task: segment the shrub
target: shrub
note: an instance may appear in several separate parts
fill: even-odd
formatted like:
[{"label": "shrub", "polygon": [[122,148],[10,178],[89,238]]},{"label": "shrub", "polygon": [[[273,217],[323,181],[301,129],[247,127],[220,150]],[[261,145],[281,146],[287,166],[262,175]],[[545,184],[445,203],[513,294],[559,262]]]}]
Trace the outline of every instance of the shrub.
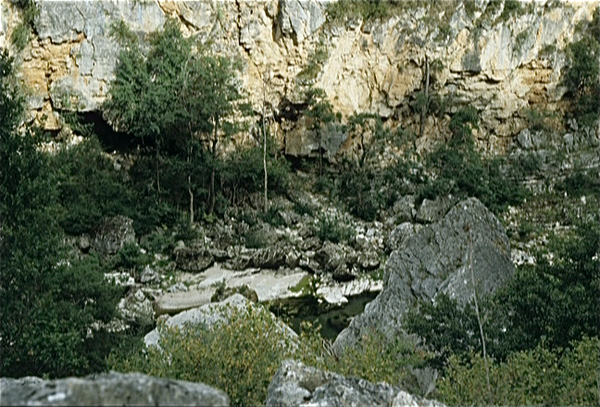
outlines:
[{"label": "shrub", "polygon": [[296,201],[295,203],[294,201],[293,209],[297,214],[301,215],[305,215],[314,216],[314,214],[317,208],[313,205],[311,203],[300,201]]},{"label": "shrub", "polygon": [[429,354],[418,350],[414,342],[398,338],[390,343],[379,335],[366,335],[357,349],[349,349],[338,360],[323,348],[323,339],[319,334],[319,328],[306,323],[300,338],[293,339],[276,324],[273,315],[261,307],[244,309],[230,308],[222,311],[228,315],[227,321],[208,327],[203,325],[189,326],[180,329],[158,326],[161,331],[160,350],[153,348],[144,349],[142,345],[134,352],[127,355],[115,352],[109,357],[109,368],[121,371],[138,371],[154,376],[205,383],[225,391],[230,396],[232,405],[262,405],[266,399],[268,386],[283,359],[295,358],[311,366],[348,375],[362,377],[373,382],[384,381],[397,385],[406,378],[411,366],[421,366]]},{"label": "shrub", "polygon": [[563,181],[558,183],[557,188],[560,191],[565,191],[569,196],[579,197],[585,195],[599,195],[600,179],[597,173],[580,170],[577,170],[566,177]]},{"label": "shrub", "polygon": [[267,212],[259,212],[259,217],[265,222],[275,227],[283,226],[287,225],[284,219],[279,212],[280,212],[281,208],[276,205],[271,205]]},{"label": "shrub", "polygon": [[355,232],[351,226],[344,225],[341,220],[328,217],[320,217],[317,221],[315,232],[316,236],[323,242],[328,240],[334,243],[339,243],[345,241],[349,241],[354,238]]},{"label": "shrub", "polygon": [[420,189],[418,196],[418,201],[425,198],[434,199],[440,195],[450,194],[476,197],[491,210],[496,213],[500,212],[510,205],[517,205],[524,199],[525,191],[521,184],[519,175],[516,171],[511,174],[505,168],[505,160],[500,158],[488,159],[483,159],[475,149],[471,127],[476,126],[479,120],[476,111],[472,108],[466,108],[459,111],[451,120],[450,129],[453,134],[453,139],[447,144],[442,144],[427,156],[427,165],[434,174],[434,178],[428,180]]},{"label": "shrub", "polygon": [[33,0],[17,0],[12,2],[20,11],[22,20],[13,30],[11,37],[11,43],[21,52],[29,42],[30,34],[33,27],[35,17],[40,13],[38,7]]},{"label": "shrub", "polygon": [[438,398],[449,405],[487,405],[491,402],[495,405],[593,405],[600,401],[597,385],[597,365],[600,343],[597,338],[583,338],[580,342],[573,343],[571,350],[562,354],[558,351],[551,351],[540,344],[535,349],[511,354],[505,362],[493,362],[490,367],[490,377],[492,396],[490,401],[488,395],[484,362],[482,356],[473,354],[468,362],[461,362],[457,357],[452,357],[446,374],[438,386]]},{"label": "shrub", "polygon": [[600,36],[598,35],[600,24],[600,12],[596,9],[593,16],[593,20],[586,28],[581,39],[567,46],[567,65],[563,72],[562,79],[562,84],[567,87],[569,93],[573,99],[573,114],[577,118],[585,125],[591,126],[599,119],[600,105],[600,67],[598,63],[598,57],[600,54]]},{"label": "shrub", "polygon": [[154,376],[205,383],[222,390],[230,396],[231,402],[234,406],[263,404],[266,398],[268,386],[282,360],[293,356],[294,345],[290,336],[274,323],[272,316],[262,308],[249,307],[245,309],[227,308],[227,323],[221,323],[208,327],[202,325],[190,326],[181,329],[159,326],[161,337],[159,344],[162,349],[150,348],[144,352],[140,349],[138,353],[123,360],[118,360],[113,356],[110,360],[111,368],[124,371],[140,371]]},{"label": "shrub", "polygon": [[78,235],[88,232],[105,217],[118,215],[135,216],[134,201],[130,187],[126,181],[126,174],[116,169],[111,161],[103,151],[97,138],[92,137],[74,146],[61,149],[52,159],[52,167],[56,175],[60,195],[61,213],[60,224],[67,234]]},{"label": "shrub", "polygon": [[144,236],[141,240],[140,245],[150,253],[162,253],[164,254],[171,253],[175,246],[175,237],[171,234],[165,229],[161,228],[157,228],[149,234]]},{"label": "shrub", "polygon": [[249,231],[245,238],[245,244],[247,248],[253,248],[257,249],[267,247],[268,241],[265,235],[265,232],[261,229]]},{"label": "shrub", "polygon": [[112,260],[111,264],[111,268],[119,268],[141,270],[145,266],[151,262],[151,257],[141,251],[139,246],[136,243],[128,242],[123,247],[115,256]]}]

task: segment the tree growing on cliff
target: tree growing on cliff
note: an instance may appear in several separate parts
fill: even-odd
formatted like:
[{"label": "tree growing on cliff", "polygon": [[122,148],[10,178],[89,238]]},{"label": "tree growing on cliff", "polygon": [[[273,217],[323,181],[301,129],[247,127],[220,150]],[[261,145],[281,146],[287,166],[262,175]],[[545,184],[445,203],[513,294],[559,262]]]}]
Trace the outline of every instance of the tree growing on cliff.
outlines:
[{"label": "tree growing on cliff", "polygon": [[567,65],[563,73],[562,80],[573,100],[573,114],[586,125],[592,125],[600,116],[600,66],[597,61],[600,56],[600,9],[597,8],[594,13],[592,22],[583,28],[583,35],[581,39],[567,46]]},{"label": "tree growing on cliff", "polygon": [[310,128],[314,133],[318,143],[319,163],[319,175],[323,176],[323,162],[324,148],[323,146],[324,130],[327,125],[342,117],[334,113],[333,106],[329,101],[326,92],[320,88],[309,87],[304,93],[304,97],[307,107],[303,114],[312,119],[312,124]]},{"label": "tree growing on cliff", "polygon": [[[228,59],[210,55],[190,38],[184,38],[176,20],[167,20],[163,29],[151,35],[149,52],[144,52],[138,38],[122,22],[113,27],[113,34],[118,40],[122,48],[115,75],[104,110],[109,120],[133,135],[149,141],[155,155],[155,184],[158,198],[162,197],[161,174],[162,165],[172,166],[176,174],[186,173],[184,182],[189,196],[190,220],[194,219],[194,197],[208,186],[207,212],[213,213],[216,201],[215,178],[218,167],[219,142],[237,129],[231,117],[238,109],[241,92],[235,76],[235,66]],[[207,166],[211,177],[206,182],[203,172],[197,170]]]}]

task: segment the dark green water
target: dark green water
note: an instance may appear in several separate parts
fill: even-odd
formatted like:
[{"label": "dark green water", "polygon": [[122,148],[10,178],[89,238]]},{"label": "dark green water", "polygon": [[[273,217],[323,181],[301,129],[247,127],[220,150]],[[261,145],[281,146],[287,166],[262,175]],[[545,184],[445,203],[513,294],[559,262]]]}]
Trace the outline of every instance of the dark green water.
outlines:
[{"label": "dark green water", "polygon": [[295,332],[300,333],[301,321],[307,321],[321,324],[321,336],[327,339],[334,340],[341,331],[348,326],[352,317],[362,313],[367,303],[371,302],[380,293],[376,292],[368,292],[354,296],[348,297],[348,303],[339,306],[335,306],[325,303],[319,304],[316,298],[311,296],[307,296],[282,300],[271,303],[269,309],[277,316],[281,318],[289,324]]}]

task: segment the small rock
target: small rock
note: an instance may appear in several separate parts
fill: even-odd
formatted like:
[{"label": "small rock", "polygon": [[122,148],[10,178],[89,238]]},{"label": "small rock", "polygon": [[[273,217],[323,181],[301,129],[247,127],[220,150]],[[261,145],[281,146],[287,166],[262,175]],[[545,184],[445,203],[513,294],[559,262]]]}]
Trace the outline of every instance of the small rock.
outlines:
[{"label": "small rock", "polygon": [[188,287],[182,282],[179,282],[175,284],[167,289],[168,294],[169,293],[186,292],[188,291]]},{"label": "small rock", "polygon": [[144,284],[156,284],[160,283],[161,279],[160,275],[153,269],[148,265],[147,265],[142,272],[141,275],[140,281]]},{"label": "small rock", "polygon": [[78,242],[78,246],[81,251],[85,253],[89,251],[91,245],[90,242],[89,238],[87,235],[83,235],[79,237]]},{"label": "small rock", "polygon": [[135,243],[135,233],[133,227],[133,220],[124,216],[106,217],[92,232],[93,239],[91,245],[96,251],[104,255],[113,255],[123,248],[126,243]]}]

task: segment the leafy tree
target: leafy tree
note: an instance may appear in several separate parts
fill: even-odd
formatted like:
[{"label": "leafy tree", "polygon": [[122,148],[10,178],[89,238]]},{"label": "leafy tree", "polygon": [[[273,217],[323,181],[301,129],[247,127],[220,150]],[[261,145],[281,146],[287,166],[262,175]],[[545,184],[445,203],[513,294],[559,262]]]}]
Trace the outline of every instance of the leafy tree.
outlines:
[{"label": "leafy tree", "polygon": [[325,127],[339,118],[334,112],[332,104],[329,101],[326,93],[323,89],[310,87],[304,92],[304,99],[306,100],[307,106],[304,112],[306,116],[312,119],[312,124],[310,128],[315,134],[318,143],[319,153],[319,175],[323,176],[323,155],[324,151],[323,144],[323,132]]},{"label": "leafy tree", "polygon": [[382,197],[377,187],[381,184],[382,173],[376,160],[377,154],[381,152],[385,146],[385,142],[389,137],[389,132],[384,129],[380,117],[372,114],[362,113],[349,117],[347,127],[348,137],[356,137],[358,141],[356,155],[343,161],[340,179],[339,193],[353,214],[369,221],[374,220],[381,205]]},{"label": "leafy tree", "polygon": [[[151,35],[149,51],[145,52],[137,37],[131,33],[123,22],[113,28],[113,35],[121,42],[122,49],[115,73],[117,78],[111,85],[110,96],[104,106],[108,118],[131,134],[150,142],[155,155],[155,187],[159,201],[162,194],[161,179],[162,167],[167,166],[164,172],[186,176],[173,177],[170,184],[178,189],[185,184],[189,198],[190,222],[194,219],[194,197],[203,193],[204,173],[195,169],[207,167],[211,170],[208,188],[207,212],[213,213],[216,202],[215,177],[219,166],[218,145],[223,135],[228,136],[236,129],[231,120],[233,113],[238,110],[241,93],[235,77],[234,66],[228,59],[209,55],[191,40],[184,38],[175,20],[167,20],[164,29]],[[204,148],[199,140],[203,134],[207,139],[208,148]]]},{"label": "leafy tree", "polygon": [[91,261],[66,261],[66,250],[62,242],[62,232],[57,221],[56,211],[58,191],[47,156],[38,150],[38,137],[34,134],[19,134],[16,129],[23,111],[23,103],[14,80],[13,61],[1,50],[0,57],[0,174],[0,304],[0,355],[0,376],[48,375],[53,376],[76,375],[100,369],[106,342],[97,342],[104,336],[103,328],[88,335],[93,322],[110,320],[114,314],[119,290],[105,283],[98,264]]},{"label": "leafy tree", "polygon": [[137,218],[131,186],[126,181],[126,174],[120,171],[115,170],[114,165],[103,151],[97,138],[93,136],[76,145],[62,149],[51,159],[51,164],[55,174],[59,192],[60,212],[60,224],[65,232],[75,235],[87,233],[106,216],[124,215]]},{"label": "leafy tree", "polygon": [[592,22],[585,29],[581,39],[571,44],[567,47],[567,65],[563,71],[562,82],[566,87],[569,93],[574,98],[574,112],[575,116],[581,119],[584,124],[591,125],[599,118],[600,106],[600,67],[598,60],[600,53],[600,12],[597,8],[594,13]]},{"label": "leafy tree", "polygon": [[511,174],[508,170],[503,169],[504,160],[500,158],[485,159],[477,152],[473,138],[472,129],[478,127],[479,117],[474,107],[460,109],[453,117],[449,126],[453,136],[447,144],[442,144],[427,156],[427,165],[434,174],[434,178],[424,185],[419,192],[419,199],[427,198],[432,199],[440,195],[450,194],[476,197],[494,212],[500,212],[508,205],[514,205],[521,202],[525,193],[519,181],[518,173]]}]

